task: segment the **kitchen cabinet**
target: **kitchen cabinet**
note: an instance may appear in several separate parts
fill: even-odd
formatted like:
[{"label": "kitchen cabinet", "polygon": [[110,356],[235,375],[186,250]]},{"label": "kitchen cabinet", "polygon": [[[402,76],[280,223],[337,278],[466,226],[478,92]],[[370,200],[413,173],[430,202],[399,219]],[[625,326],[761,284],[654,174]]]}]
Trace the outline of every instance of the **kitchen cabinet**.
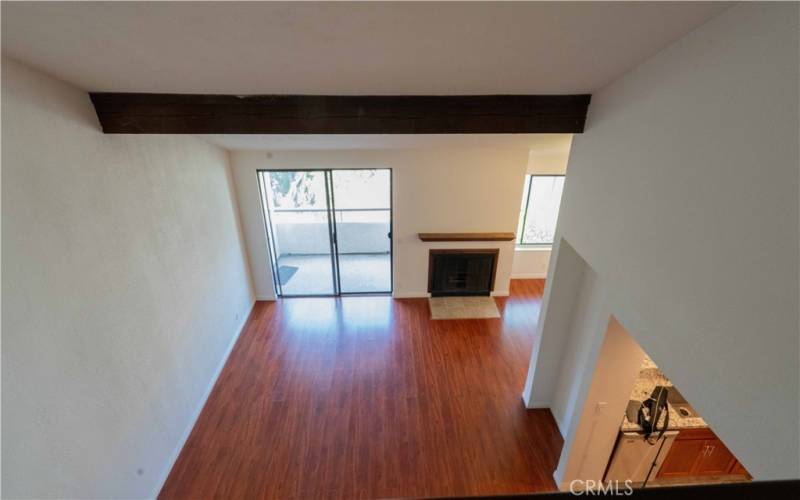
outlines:
[{"label": "kitchen cabinet", "polygon": [[745,476],[749,479],[751,477],[748,472],[741,463],[737,460],[731,469],[730,474],[735,475],[741,476]]},{"label": "kitchen cabinet", "polygon": [[657,477],[682,477],[692,475],[693,469],[698,457],[702,454],[704,442],[703,440],[680,440],[680,433],[673,443],[659,470]]},{"label": "kitchen cabinet", "polygon": [[694,475],[721,475],[728,474],[736,461],[735,458],[719,439],[703,440],[703,448],[695,466]]},{"label": "kitchen cabinet", "polygon": [[722,442],[710,429],[691,429],[681,430],[660,467],[657,477],[664,478],[729,475],[748,475],[746,471]]}]

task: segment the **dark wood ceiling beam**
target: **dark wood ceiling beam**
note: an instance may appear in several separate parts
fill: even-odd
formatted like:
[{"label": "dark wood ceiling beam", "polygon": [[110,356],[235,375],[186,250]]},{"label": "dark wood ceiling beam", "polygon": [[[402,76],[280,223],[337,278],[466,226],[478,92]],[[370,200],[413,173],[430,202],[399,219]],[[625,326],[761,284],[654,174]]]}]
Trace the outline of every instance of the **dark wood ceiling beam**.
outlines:
[{"label": "dark wood ceiling beam", "polygon": [[520,133],[582,133],[591,95],[489,95],[467,96],[326,96],[270,95],[247,96],[179,94],[106,93],[89,93],[104,132],[116,134],[381,134]]}]

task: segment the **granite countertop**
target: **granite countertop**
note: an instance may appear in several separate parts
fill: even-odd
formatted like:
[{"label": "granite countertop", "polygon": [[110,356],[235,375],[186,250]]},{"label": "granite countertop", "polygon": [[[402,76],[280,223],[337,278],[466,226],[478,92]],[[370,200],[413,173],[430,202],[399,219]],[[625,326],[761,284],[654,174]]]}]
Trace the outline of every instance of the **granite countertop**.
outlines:
[{"label": "granite countertop", "polygon": [[[641,369],[640,373],[629,399],[643,401],[647,399],[657,385],[672,387],[673,385],[669,380],[657,367],[650,358],[646,356]],[[682,417],[672,405],[669,405],[669,430],[674,430],[709,427],[701,417]],[[636,423],[629,422],[626,416],[622,416],[621,432],[641,432],[642,428]]]}]

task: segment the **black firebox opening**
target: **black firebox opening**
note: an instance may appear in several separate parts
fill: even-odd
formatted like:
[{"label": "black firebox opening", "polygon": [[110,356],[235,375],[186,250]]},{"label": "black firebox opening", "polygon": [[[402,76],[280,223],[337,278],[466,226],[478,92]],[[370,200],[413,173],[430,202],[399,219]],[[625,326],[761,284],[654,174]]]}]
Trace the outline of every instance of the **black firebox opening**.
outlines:
[{"label": "black firebox opening", "polygon": [[438,249],[429,251],[429,270],[428,291],[433,296],[464,296],[487,295],[493,290],[497,264],[499,249]]}]

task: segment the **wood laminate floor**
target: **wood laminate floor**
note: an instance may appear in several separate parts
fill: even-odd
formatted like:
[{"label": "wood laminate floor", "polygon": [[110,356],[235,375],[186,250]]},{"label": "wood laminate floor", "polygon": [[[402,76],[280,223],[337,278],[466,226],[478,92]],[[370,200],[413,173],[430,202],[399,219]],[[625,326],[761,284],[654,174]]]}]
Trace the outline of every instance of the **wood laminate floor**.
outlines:
[{"label": "wood laminate floor", "polygon": [[497,298],[501,319],[431,321],[427,299],[393,299],[389,297],[301,298],[257,303],[159,497],[169,498],[373,498],[495,494],[555,490],[552,475],[563,443],[549,410],[524,410],[521,397],[544,288],[544,280],[512,280],[510,298]]}]

